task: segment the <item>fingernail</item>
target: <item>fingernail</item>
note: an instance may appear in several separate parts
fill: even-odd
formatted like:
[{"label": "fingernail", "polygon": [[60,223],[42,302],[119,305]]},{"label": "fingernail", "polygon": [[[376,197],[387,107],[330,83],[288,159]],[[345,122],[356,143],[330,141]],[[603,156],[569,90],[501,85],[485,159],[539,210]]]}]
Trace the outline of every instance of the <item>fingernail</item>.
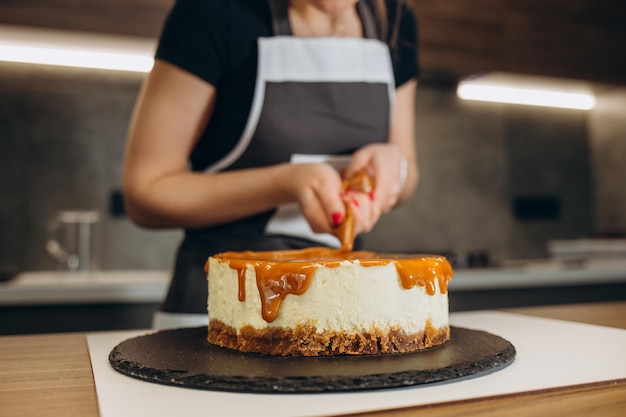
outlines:
[{"label": "fingernail", "polygon": [[371,201],[374,201],[375,199],[375,195],[373,190],[369,192],[369,197]]},{"label": "fingernail", "polygon": [[338,226],[341,224],[342,218],[342,214],[339,212],[334,212],[332,215],[332,221],[334,226]]},{"label": "fingernail", "polygon": [[360,207],[360,205],[359,201],[355,198],[353,196],[352,201],[353,203],[356,207]]}]

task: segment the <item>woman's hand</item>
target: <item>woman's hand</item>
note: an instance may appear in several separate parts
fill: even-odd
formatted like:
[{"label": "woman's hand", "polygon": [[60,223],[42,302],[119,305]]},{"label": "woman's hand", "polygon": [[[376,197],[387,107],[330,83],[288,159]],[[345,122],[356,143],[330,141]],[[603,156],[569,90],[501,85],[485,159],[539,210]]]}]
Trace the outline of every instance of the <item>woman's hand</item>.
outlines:
[{"label": "woman's hand", "polygon": [[319,233],[333,233],[333,229],[341,223],[345,217],[345,207],[341,196],[342,192],[342,180],[338,172],[331,166],[325,163],[313,163],[309,164],[289,164],[290,168],[285,180],[292,199],[298,203],[303,214],[314,232]]},{"label": "woman's hand", "polygon": [[364,217],[376,217],[376,221],[381,214],[389,212],[398,202],[406,179],[407,171],[407,160],[400,148],[396,145],[391,143],[375,144],[368,145],[355,152],[347,169],[344,175],[348,178],[360,170],[364,170],[374,179],[375,185],[374,191],[370,196],[371,204],[372,208],[368,208],[369,213],[364,213]]}]

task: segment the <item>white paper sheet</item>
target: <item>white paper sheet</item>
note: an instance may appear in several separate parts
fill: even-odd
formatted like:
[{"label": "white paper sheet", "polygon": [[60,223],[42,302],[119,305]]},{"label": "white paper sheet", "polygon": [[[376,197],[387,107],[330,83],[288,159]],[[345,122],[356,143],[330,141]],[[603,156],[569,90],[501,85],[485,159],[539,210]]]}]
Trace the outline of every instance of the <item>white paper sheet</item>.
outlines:
[{"label": "white paper sheet", "polygon": [[181,415],[188,417],[212,415],[219,416],[296,417],[328,416],[437,403],[598,382],[626,378],[626,330],[489,311],[453,313],[450,322],[458,327],[482,330],[498,335],[512,342],[518,351],[514,363],[496,372],[473,378],[415,387],[346,393],[286,394],[249,394],[206,391],[166,386],[133,379],[113,371],[108,362],[108,354],[119,342],[146,332],[122,332],[89,334],[88,341],[101,417],[149,416],[154,417]]}]

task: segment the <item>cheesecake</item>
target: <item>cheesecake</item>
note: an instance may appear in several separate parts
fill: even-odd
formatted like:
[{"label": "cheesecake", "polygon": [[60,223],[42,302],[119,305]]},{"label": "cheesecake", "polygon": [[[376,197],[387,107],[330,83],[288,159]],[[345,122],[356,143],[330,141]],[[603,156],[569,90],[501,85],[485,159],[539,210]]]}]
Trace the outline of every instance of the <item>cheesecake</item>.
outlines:
[{"label": "cheesecake", "polygon": [[444,344],[450,337],[447,285],[453,274],[451,266],[445,257],[433,255],[396,255],[362,251],[349,251],[321,248],[309,248],[304,250],[252,252],[226,252],[210,256],[206,265],[208,288],[208,342],[224,348],[269,355],[295,356],[372,355],[415,352]]}]

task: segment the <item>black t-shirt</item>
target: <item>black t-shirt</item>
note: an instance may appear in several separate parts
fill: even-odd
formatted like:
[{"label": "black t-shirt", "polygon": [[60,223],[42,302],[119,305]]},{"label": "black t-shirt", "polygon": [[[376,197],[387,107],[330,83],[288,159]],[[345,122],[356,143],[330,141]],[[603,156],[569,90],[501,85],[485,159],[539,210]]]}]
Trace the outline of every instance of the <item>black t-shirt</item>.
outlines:
[{"label": "black t-shirt", "polygon": [[[272,19],[268,3],[263,0],[177,0],[166,21],[155,57],[179,67],[215,86],[217,91],[217,100],[211,119],[191,155],[193,170],[202,170],[225,155],[239,139],[245,126],[253,97],[257,67],[257,38],[272,36]],[[417,31],[415,19],[410,9],[404,3],[401,7],[401,15],[396,45],[392,53],[392,60],[396,86],[400,86],[409,80],[418,76],[419,70],[417,60]],[[389,39],[396,20],[397,0],[387,0]]]}]

